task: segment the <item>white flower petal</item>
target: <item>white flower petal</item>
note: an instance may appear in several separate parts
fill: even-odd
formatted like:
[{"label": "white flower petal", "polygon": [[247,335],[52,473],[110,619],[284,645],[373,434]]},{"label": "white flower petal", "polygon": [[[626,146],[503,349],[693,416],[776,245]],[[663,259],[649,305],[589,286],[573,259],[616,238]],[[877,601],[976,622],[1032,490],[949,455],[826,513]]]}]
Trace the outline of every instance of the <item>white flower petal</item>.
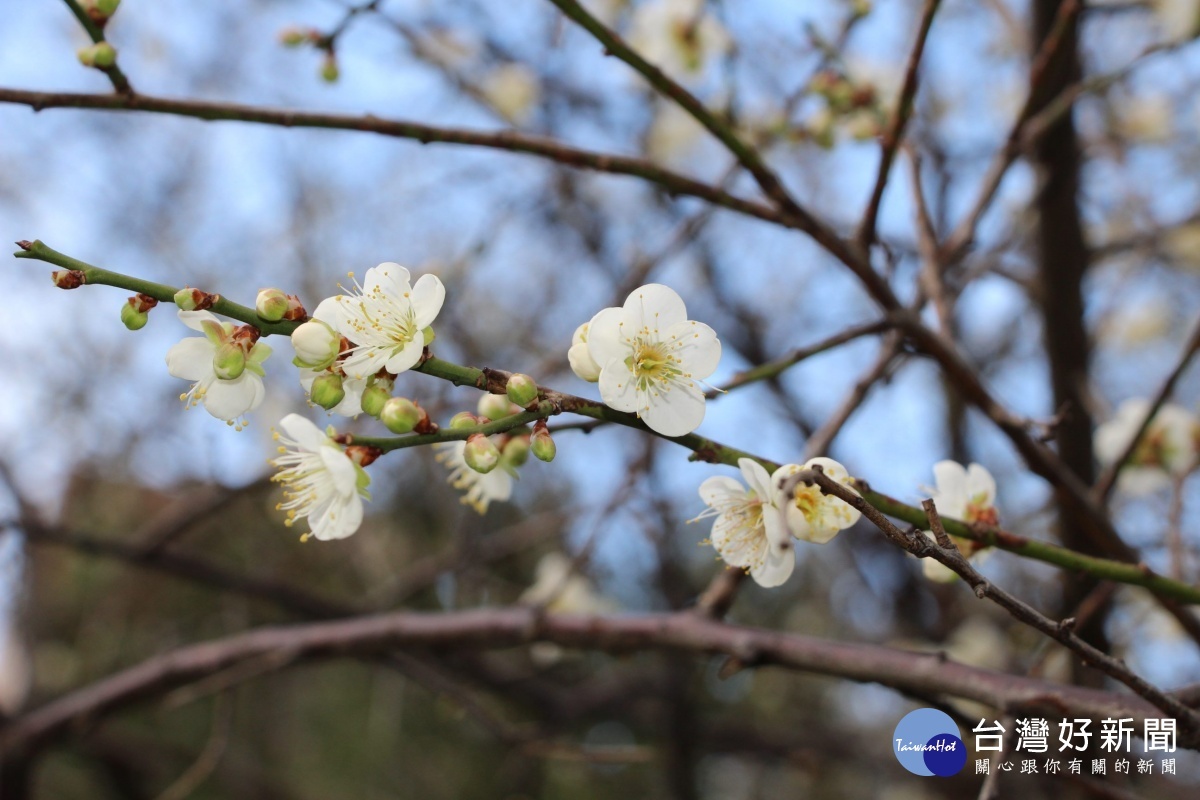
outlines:
[{"label": "white flower petal", "polygon": [[[388,358],[385,363],[386,369],[393,374],[398,374],[411,368],[419,362],[424,352],[424,342],[423,337],[419,337],[406,344],[401,351]],[[373,370],[369,375],[378,370]]]},{"label": "white flower petal", "polygon": [[771,588],[781,585],[789,579],[795,568],[795,556],[792,548],[788,547],[777,550],[773,548],[769,550],[766,558],[758,565],[751,568],[751,577],[760,585],[767,588]]},{"label": "white flower petal", "polygon": [[218,380],[213,381],[204,396],[203,402],[207,411],[216,418],[228,421],[234,420],[253,409],[257,401],[261,402],[262,396],[257,392],[261,387],[261,380],[258,376],[245,371],[239,378],[230,381]]},{"label": "white flower petal", "polygon": [[437,276],[430,274],[426,274],[421,276],[413,287],[411,297],[416,317],[416,326],[422,330],[432,324],[441,310],[445,296],[445,288]]},{"label": "white flower petal", "polygon": [[178,310],[178,319],[191,329],[203,333],[204,331],[203,322],[211,322],[219,325],[221,322],[216,316],[207,310],[195,311],[190,311]]},{"label": "white flower petal", "polygon": [[308,419],[298,414],[292,413],[282,418],[280,425],[288,436],[303,450],[316,454],[323,446],[330,444],[330,440],[324,431]]},{"label": "white flower petal", "polygon": [[217,349],[205,337],[187,337],[171,347],[165,357],[169,373],[174,377],[196,382],[213,373],[213,358]]},{"label": "white flower petal", "polygon": [[699,487],[699,495],[705,504],[711,507],[719,509],[744,498],[746,488],[734,478],[727,476],[712,476],[704,480]]},{"label": "white flower petal", "polygon": [[749,489],[766,502],[771,503],[775,493],[771,480],[771,476],[761,464],[752,458],[739,458],[738,466]]},{"label": "white flower petal", "polygon": [[647,407],[637,409],[639,415],[649,428],[665,436],[674,437],[686,435],[700,426],[705,414],[705,399],[703,393],[693,385],[673,387],[668,391],[649,397]]},{"label": "white flower petal", "polygon": [[709,377],[717,369],[722,353],[721,345],[714,330],[706,324],[690,320],[686,320],[670,327],[665,334],[666,341],[678,342],[678,349],[674,351],[683,358],[687,366],[687,371],[692,378],[702,380]]},{"label": "white flower petal", "polygon": [[612,360],[623,361],[631,355],[631,349],[625,333],[623,333],[626,316],[624,309],[613,307],[600,310],[588,323],[587,345],[594,362],[602,367]]},{"label": "white flower petal", "polygon": [[394,262],[383,262],[367,271],[363,284],[363,293],[368,294],[377,288],[395,297],[403,297],[405,293],[410,291],[411,276],[406,268]]},{"label": "white flower petal", "polygon": [[995,479],[987,469],[978,463],[971,463],[968,468],[966,478],[966,485],[969,502],[980,506],[987,507],[994,505],[997,494]]},{"label": "white flower petal", "polygon": [[638,395],[633,374],[621,359],[612,359],[604,365],[599,376],[598,386],[603,402],[610,407],[618,411],[633,412],[638,410]]},{"label": "white flower petal", "polygon": [[652,331],[664,332],[670,327],[687,320],[686,307],[681,297],[673,290],[661,284],[648,284],[636,289],[629,295],[624,304],[627,324],[635,330],[645,327]]}]

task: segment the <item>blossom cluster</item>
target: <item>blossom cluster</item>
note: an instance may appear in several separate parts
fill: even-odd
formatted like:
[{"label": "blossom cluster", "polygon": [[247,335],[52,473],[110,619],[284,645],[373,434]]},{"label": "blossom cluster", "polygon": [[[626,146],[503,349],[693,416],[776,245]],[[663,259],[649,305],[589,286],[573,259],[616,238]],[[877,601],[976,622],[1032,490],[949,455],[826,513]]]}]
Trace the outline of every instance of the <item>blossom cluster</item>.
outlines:
[{"label": "blossom cluster", "polygon": [[700,485],[699,495],[709,508],[695,519],[715,518],[709,542],[729,566],[745,569],[758,584],[765,587],[776,587],[787,581],[794,569],[793,538],[822,545],[832,540],[838,532],[855,524],[862,513],[840,498],[824,494],[818,486],[801,483],[790,490],[785,488],[792,476],[819,465],[830,479],[851,487],[853,480],[841,464],[829,458],[817,457],[802,465],[786,464],[770,475],[761,464],[751,458],[740,458],[738,464],[746,485],[728,476],[711,476]]},{"label": "blossom cluster", "polygon": [[[1196,469],[1200,461],[1200,417],[1187,409],[1174,403],[1164,403],[1156,412],[1128,458],[1120,467],[1118,487],[1127,494],[1147,494],[1169,486]],[[1125,454],[1151,411],[1151,401],[1145,398],[1132,398],[1120,404],[1114,417],[1097,427],[1094,442],[1094,449],[1098,460],[1107,467],[1112,465]]]}]

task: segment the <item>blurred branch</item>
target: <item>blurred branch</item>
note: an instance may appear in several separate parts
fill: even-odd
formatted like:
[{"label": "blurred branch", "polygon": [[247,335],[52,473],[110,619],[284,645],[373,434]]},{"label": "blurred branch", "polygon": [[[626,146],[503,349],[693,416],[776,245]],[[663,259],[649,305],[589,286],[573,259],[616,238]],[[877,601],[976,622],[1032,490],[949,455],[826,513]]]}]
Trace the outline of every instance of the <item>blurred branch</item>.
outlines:
[{"label": "blurred branch", "polygon": [[[1130,695],[1074,687],[968,667],[935,655],[914,653],[880,646],[843,643],[725,624],[689,612],[623,617],[544,615],[528,609],[507,608],[441,613],[402,612],[335,622],[265,628],[178,649],[154,657],[16,718],[0,731],[0,754],[32,753],[69,733],[80,719],[97,719],[243,661],[283,649],[301,660],[382,654],[396,647],[471,650],[510,648],[543,640],[564,646],[619,654],[649,649],[734,656],[748,666],[772,665],[864,682],[877,682],[892,688],[960,697],[1007,710],[1046,708],[1083,717],[1131,717],[1138,721],[1158,716],[1157,706]],[[1197,739],[1181,735],[1181,744],[1195,748]]]},{"label": "blurred branch", "polygon": [[1193,329],[1175,366],[1152,397],[1147,413],[1123,451],[1100,475],[1092,492],[1094,499],[1099,503],[1105,502],[1115,486],[1120,471],[1132,456],[1156,415],[1172,393],[1179,380],[1200,348],[1200,317],[1198,317]]},{"label": "blurred branch", "polygon": [[885,189],[887,185],[892,164],[903,139],[905,128],[911,115],[918,86],[918,70],[934,17],[942,0],[925,0],[924,6],[914,45],[907,62],[903,84],[891,122],[882,139],[879,167],[871,195],[856,237],[860,248],[869,248],[876,238],[877,219]]},{"label": "blurred branch", "polygon": [[849,247],[836,232],[799,205],[787,191],[778,177],[763,160],[755,148],[739,138],[731,125],[719,119],[692,94],[638,54],[618,35],[594,17],[576,0],[550,0],[565,15],[585,29],[603,46],[606,54],[618,58],[644,77],[652,87],[688,113],[725,146],[751,175],[767,197],[802,230],[832,253],[849,252]]}]

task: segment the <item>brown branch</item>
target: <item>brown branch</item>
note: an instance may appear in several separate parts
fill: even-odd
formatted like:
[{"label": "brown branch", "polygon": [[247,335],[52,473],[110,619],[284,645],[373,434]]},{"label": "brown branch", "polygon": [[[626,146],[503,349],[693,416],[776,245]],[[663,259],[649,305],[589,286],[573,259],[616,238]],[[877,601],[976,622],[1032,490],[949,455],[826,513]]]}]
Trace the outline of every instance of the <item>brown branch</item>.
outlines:
[{"label": "brown branch", "polygon": [[[918,558],[931,557],[956,573],[971,587],[977,597],[990,599],[1016,619],[1064,645],[1079,655],[1084,662],[1125,685],[1157,708],[1176,719],[1192,747],[1200,746],[1200,715],[1174,697],[1163,692],[1133,672],[1121,661],[1108,655],[1075,635],[1071,620],[1055,622],[1014,596],[989,581],[976,571],[955,547],[946,548],[932,542],[920,531],[904,532],[855,491],[828,477],[819,466],[787,477],[780,488],[786,493],[792,492],[799,483],[817,484],[824,493],[836,496],[858,510],[894,543]],[[943,525],[931,499],[922,504],[935,532]],[[937,538],[947,538],[944,529]]]},{"label": "brown branch", "polygon": [[[52,108],[67,108],[151,112],[211,121],[235,121],[284,127],[358,131],[420,142],[475,146],[537,156],[575,168],[637,177],[659,186],[669,194],[697,197],[722,207],[791,228],[808,230],[798,219],[759,202],[739,198],[721,189],[660,167],[647,160],[575,148],[551,139],[509,131],[480,131],[432,126],[410,121],[381,118],[370,114],[360,116],[258,107],[232,103],[164,98],[145,95],[110,95],[58,92],[44,92],[0,88],[0,102],[29,106],[36,111]],[[808,231],[819,243],[845,251],[844,243],[830,230],[821,228]]]},{"label": "brown branch", "polygon": [[942,0],[926,0],[915,42],[906,66],[904,81],[891,122],[882,140],[879,168],[869,201],[856,237],[860,248],[868,248],[876,238],[877,219],[885,189],[889,179],[891,167],[904,136],[905,129],[911,115],[918,86],[918,70],[934,17]]},{"label": "brown branch", "polygon": [[[841,643],[720,623],[689,612],[622,617],[543,615],[528,609],[506,608],[444,613],[401,612],[341,621],[264,628],[166,652],[60,698],[11,721],[0,733],[0,755],[29,754],[66,734],[82,720],[94,720],[244,661],[282,650],[302,659],[374,656],[399,647],[466,651],[514,647],[538,641],[617,654],[650,649],[733,656],[748,666],[771,665],[863,682],[876,682],[898,690],[960,697],[1007,710],[1049,708],[1088,717],[1115,716],[1142,719],[1159,715],[1157,707],[1133,696],[1055,684],[966,666],[937,656],[866,644]],[[1188,732],[1180,741],[1194,748],[1197,739]]]}]

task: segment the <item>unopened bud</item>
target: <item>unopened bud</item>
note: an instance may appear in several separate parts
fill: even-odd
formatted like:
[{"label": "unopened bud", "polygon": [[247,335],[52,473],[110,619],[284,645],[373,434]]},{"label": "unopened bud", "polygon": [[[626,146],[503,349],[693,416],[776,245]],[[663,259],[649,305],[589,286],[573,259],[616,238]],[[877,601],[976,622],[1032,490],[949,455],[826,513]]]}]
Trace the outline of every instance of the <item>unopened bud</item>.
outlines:
[{"label": "unopened bud", "polygon": [[513,467],[518,467],[527,462],[530,450],[530,440],[528,436],[516,436],[509,439],[505,444],[502,451],[502,456],[504,463]]},{"label": "unopened bud", "polygon": [[341,349],[341,337],[333,328],[323,321],[314,319],[299,325],[291,334],[291,340],[296,356],[293,362],[296,366],[309,369],[324,369],[336,359]]},{"label": "unopened bud", "polygon": [[390,397],[383,405],[379,418],[391,433],[402,434],[412,432],[422,419],[423,411],[418,405],[411,400],[403,397]]},{"label": "unopened bud", "polygon": [[501,456],[497,447],[487,436],[481,433],[477,433],[468,438],[463,453],[464,459],[469,468],[477,472],[483,474],[490,472],[499,464]]},{"label": "unopened bud", "polygon": [[141,329],[148,323],[148,313],[137,309],[131,302],[126,302],[121,306],[120,317],[122,322],[128,330],[135,331]]},{"label": "unopened bud", "polygon": [[114,65],[117,53],[111,44],[103,41],[76,51],[79,62],[85,66],[103,69]]},{"label": "unopened bud", "polygon": [[453,430],[458,429],[474,428],[481,424],[481,420],[470,412],[463,411],[457,414],[452,417],[448,424],[448,428]]},{"label": "unopened bud", "polygon": [[183,311],[204,310],[211,308],[220,297],[218,294],[213,294],[191,287],[185,287],[175,293],[173,298],[175,303]]},{"label": "unopened bud", "polygon": [[572,345],[568,352],[568,361],[573,372],[582,379],[589,382],[597,382],[601,369],[590,353],[587,342],[588,323],[582,323],[575,331],[572,338]]},{"label": "unopened bud", "polygon": [[294,321],[302,321],[307,317],[307,313],[302,303],[296,295],[287,295],[288,305],[287,310],[283,316],[283,320]]},{"label": "unopened bud", "polygon": [[381,382],[370,382],[363,392],[361,399],[361,406],[364,412],[373,417],[379,418],[386,402],[391,398],[391,387],[390,380],[386,386]]},{"label": "unopened bud", "polygon": [[382,455],[382,451],[378,448],[365,445],[349,445],[345,451],[345,455],[355,464],[359,467],[365,467],[371,464],[375,461]]},{"label": "unopened bud", "polygon": [[269,322],[277,322],[282,319],[288,308],[289,303],[287,295],[282,291],[276,288],[267,288],[259,291],[256,297],[255,309],[258,316]]},{"label": "unopened bud", "polygon": [[325,81],[331,83],[336,82],[340,75],[339,67],[336,58],[332,53],[328,53],[323,61],[320,73],[321,78]]},{"label": "unopened bud", "polygon": [[505,395],[485,394],[479,398],[477,409],[478,415],[494,421],[506,418],[514,413],[509,399]]},{"label": "unopened bud", "polygon": [[217,347],[213,359],[213,369],[217,378],[223,380],[233,380],[241,376],[247,366],[246,354],[242,347],[232,341],[226,341]]},{"label": "unopened bud", "polygon": [[345,396],[342,376],[327,372],[315,378],[310,390],[310,398],[313,403],[327,410],[331,410],[341,403]]},{"label": "unopened bud", "polygon": [[56,287],[66,290],[77,288],[87,282],[85,272],[78,270],[57,270],[51,273],[52,281]]},{"label": "unopened bud", "polygon": [[313,30],[295,27],[289,27],[280,31],[278,37],[281,44],[288,47],[295,47],[314,41]]},{"label": "unopened bud", "polygon": [[422,333],[423,335],[423,342],[424,346],[428,346],[433,342],[436,337],[435,331],[432,326],[430,326],[423,329]]},{"label": "unopened bud", "polygon": [[530,438],[530,449],[534,456],[540,460],[545,462],[549,462],[553,461],[556,455],[556,446],[547,428],[544,426],[536,426]]},{"label": "unopened bud", "polygon": [[90,19],[102,27],[115,12],[120,4],[120,0],[87,0],[84,4],[84,8]]},{"label": "unopened bud", "polygon": [[150,295],[139,293],[128,299],[129,304],[136,310],[143,313],[147,312],[158,305],[158,300]]},{"label": "unopened bud", "polygon": [[510,377],[506,386],[507,397],[513,403],[523,408],[538,398],[538,388],[536,382],[528,375],[517,373]]}]

